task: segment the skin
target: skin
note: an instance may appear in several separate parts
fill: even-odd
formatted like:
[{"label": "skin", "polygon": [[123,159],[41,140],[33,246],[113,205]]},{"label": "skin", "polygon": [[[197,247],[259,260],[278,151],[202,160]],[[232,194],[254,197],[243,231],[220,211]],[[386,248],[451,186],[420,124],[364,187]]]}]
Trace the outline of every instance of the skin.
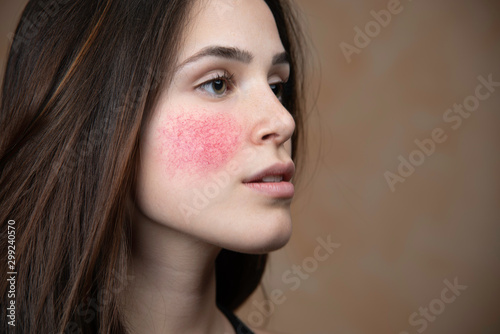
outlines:
[{"label": "skin", "polygon": [[157,135],[161,144],[158,154],[161,163],[165,164],[165,172],[174,177],[185,177],[186,173],[204,175],[208,172],[215,173],[226,165],[234,155],[240,143],[241,126],[233,115],[224,113],[212,113],[205,111],[191,113],[179,108],[184,111],[180,114],[170,118],[169,122],[157,129]]},{"label": "skin", "polygon": [[[141,156],[136,193],[136,212],[133,224],[132,255],[129,270],[135,277],[124,293],[124,312],[126,321],[134,333],[235,333],[228,321],[216,307],[214,261],[221,247],[245,253],[264,253],[283,247],[291,235],[290,198],[271,198],[245,186],[243,180],[276,163],[290,162],[291,146],[290,139],[295,127],[293,119],[277,97],[274,84],[287,81],[289,74],[289,63],[272,64],[273,57],[284,51],[272,14],[263,0],[202,0],[195,6],[179,57],[178,68],[172,83],[159,100],[141,138]],[[214,45],[241,49],[251,54],[251,59],[236,60],[213,56],[191,58],[202,50]],[[226,73],[235,74],[227,90],[214,90],[214,84],[203,84]]]}]

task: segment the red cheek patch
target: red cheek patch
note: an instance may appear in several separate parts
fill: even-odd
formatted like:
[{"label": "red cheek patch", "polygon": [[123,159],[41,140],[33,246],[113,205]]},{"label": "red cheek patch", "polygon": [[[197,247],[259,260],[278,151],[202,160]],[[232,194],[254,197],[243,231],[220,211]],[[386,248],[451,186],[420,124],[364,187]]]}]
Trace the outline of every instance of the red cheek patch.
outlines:
[{"label": "red cheek patch", "polygon": [[238,147],[240,139],[241,127],[234,117],[230,115],[217,113],[213,114],[204,113],[203,115],[191,114],[182,114],[171,117],[167,120],[165,124],[158,129],[160,142],[161,159],[166,163],[168,171],[174,173],[179,171],[192,172],[203,172],[216,170],[225,165],[232,158]]}]

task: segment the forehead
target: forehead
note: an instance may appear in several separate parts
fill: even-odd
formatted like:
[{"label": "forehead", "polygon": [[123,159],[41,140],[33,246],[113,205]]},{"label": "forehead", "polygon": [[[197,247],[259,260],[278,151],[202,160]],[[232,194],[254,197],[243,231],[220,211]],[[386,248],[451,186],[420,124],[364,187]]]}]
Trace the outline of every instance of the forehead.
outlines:
[{"label": "forehead", "polygon": [[284,51],[273,15],[266,3],[262,0],[199,0],[193,8],[180,56],[181,60],[186,58],[207,46],[218,45],[234,47],[250,51],[255,54],[263,56],[279,53]]}]

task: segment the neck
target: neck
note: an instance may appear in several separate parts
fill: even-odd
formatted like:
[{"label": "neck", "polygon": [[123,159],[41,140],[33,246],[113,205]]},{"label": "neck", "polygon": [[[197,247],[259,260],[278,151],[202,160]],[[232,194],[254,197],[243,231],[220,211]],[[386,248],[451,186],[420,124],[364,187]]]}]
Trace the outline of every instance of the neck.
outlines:
[{"label": "neck", "polygon": [[153,334],[184,333],[210,334],[215,333],[234,333],[230,323],[218,309],[216,303],[215,259],[221,248],[200,241],[162,225],[142,218],[134,227],[132,247],[132,255],[129,265],[129,273],[135,277],[123,295],[123,306],[125,322],[133,334],[149,333]]}]

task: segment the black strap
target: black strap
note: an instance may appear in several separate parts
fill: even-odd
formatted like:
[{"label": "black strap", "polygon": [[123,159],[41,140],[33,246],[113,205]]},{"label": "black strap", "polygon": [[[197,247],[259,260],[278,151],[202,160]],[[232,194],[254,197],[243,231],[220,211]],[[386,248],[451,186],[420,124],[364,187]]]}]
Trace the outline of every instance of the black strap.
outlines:
[{"label": "black strap", "polygon": [[229,310],[220,305],[217,305],[219,309],[220,309],[230,322],[236,332],[236,334],[255,334],[252,330],[245,325],[236,315]]}]

